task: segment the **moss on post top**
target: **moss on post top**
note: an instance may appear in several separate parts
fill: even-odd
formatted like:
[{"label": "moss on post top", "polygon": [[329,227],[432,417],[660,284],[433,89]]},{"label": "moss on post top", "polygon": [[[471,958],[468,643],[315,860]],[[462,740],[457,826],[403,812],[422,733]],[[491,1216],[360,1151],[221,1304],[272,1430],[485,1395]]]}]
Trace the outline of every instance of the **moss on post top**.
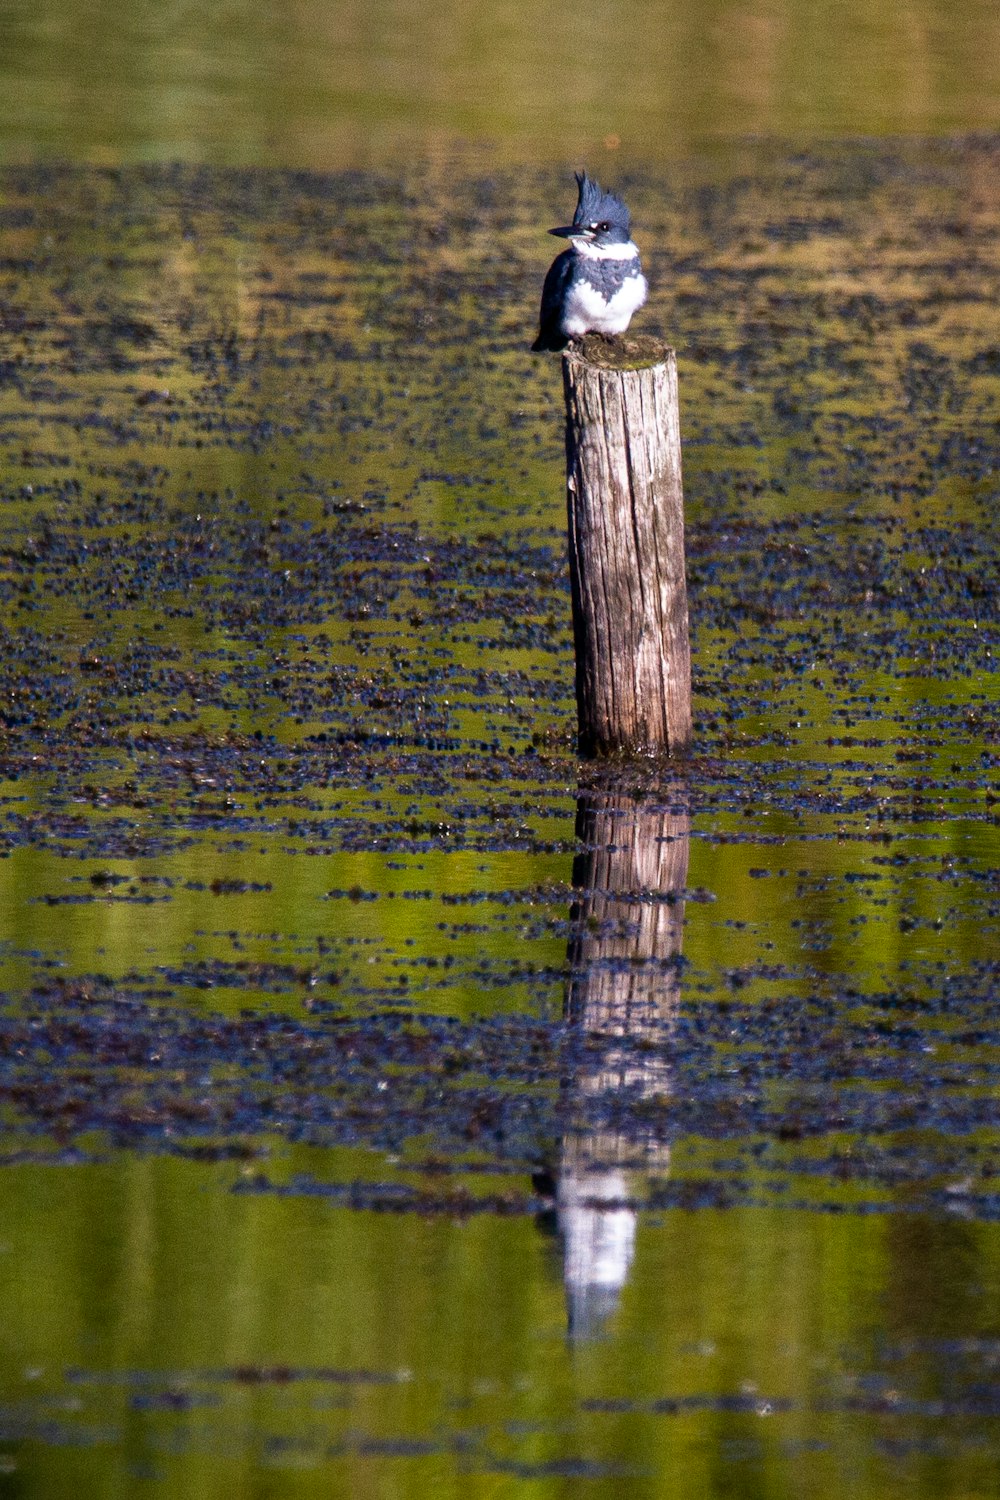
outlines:
[{"label": "moss on post top", "polygon": [[614,371],[623,371],[651,368],[664,363],[671,350],[669,345],[651,335],[627,333],[610,336],[597,333],[589,333],[579,340],[575,341],[566,349],[564,357],[575,359],[596,369]]}]

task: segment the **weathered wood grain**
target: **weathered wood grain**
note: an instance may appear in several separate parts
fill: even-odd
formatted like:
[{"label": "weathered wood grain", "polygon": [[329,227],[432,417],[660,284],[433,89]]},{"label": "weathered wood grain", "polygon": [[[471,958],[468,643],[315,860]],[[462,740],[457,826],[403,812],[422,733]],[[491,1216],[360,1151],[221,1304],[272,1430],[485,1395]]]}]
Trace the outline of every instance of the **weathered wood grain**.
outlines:
[{"label": "weathered wood grain", "polygon": [[691,741],[690,667],[684,545],[684,522],[676,358],[672,349],[662,349],[657,363],[637,368],[605,368],[589,358],[585,347],[568,349],[562,358],[566,404],[567,494],[580,752],[585,755],[624,753],[682,754]]}]

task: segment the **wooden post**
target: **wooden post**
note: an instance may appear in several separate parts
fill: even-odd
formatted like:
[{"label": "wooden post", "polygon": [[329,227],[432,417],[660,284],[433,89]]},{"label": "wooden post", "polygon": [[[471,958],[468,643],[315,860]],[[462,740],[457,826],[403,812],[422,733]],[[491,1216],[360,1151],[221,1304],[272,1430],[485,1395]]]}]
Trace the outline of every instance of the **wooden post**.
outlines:
[{"label": "wooden post", "polygon": [[681,754],[691,741],[690,662],[684,554],[684,523],[677,377],[674,351],[650,339],[627,335],[612,341],[593,334],[564,353],[568,515],[580,752],[587,756],[624,753]]}]

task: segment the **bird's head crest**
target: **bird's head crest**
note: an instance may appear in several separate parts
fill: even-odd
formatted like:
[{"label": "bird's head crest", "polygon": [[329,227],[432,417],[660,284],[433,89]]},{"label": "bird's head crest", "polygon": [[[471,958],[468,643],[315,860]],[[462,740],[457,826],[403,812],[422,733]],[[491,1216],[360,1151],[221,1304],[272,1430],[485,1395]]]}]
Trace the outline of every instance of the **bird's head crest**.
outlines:
[{"label": "bird's head crest", "polygon": [[586,225],[607,221],[623,229],[627,234],[630,227],[630,215],[627,206],[617,195],[603,190],[597,182],[589,178],[585,172],[575,174],[579,192],[578,202],[573,221],[574,225]]}]

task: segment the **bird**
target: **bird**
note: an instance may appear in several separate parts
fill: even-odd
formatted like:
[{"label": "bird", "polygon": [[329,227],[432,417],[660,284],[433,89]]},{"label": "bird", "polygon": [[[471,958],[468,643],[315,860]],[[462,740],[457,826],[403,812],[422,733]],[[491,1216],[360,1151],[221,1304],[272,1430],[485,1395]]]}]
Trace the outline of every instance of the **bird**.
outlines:
[{"label": "bird", "polygon": [[533,352],[560,351],[572,340],[592,331],[607,335],[624,333],[634,313],[645,303],[649,287],[641,269],[639,249],[630,238],[630,212],[620,197],[605,191],[584,172],[577,172],[578,201],[572,225],[550,229],[549,234],[570,240],[570,247],[557,256],[545,277],[541,302],[539,334],[531,347]]}]

